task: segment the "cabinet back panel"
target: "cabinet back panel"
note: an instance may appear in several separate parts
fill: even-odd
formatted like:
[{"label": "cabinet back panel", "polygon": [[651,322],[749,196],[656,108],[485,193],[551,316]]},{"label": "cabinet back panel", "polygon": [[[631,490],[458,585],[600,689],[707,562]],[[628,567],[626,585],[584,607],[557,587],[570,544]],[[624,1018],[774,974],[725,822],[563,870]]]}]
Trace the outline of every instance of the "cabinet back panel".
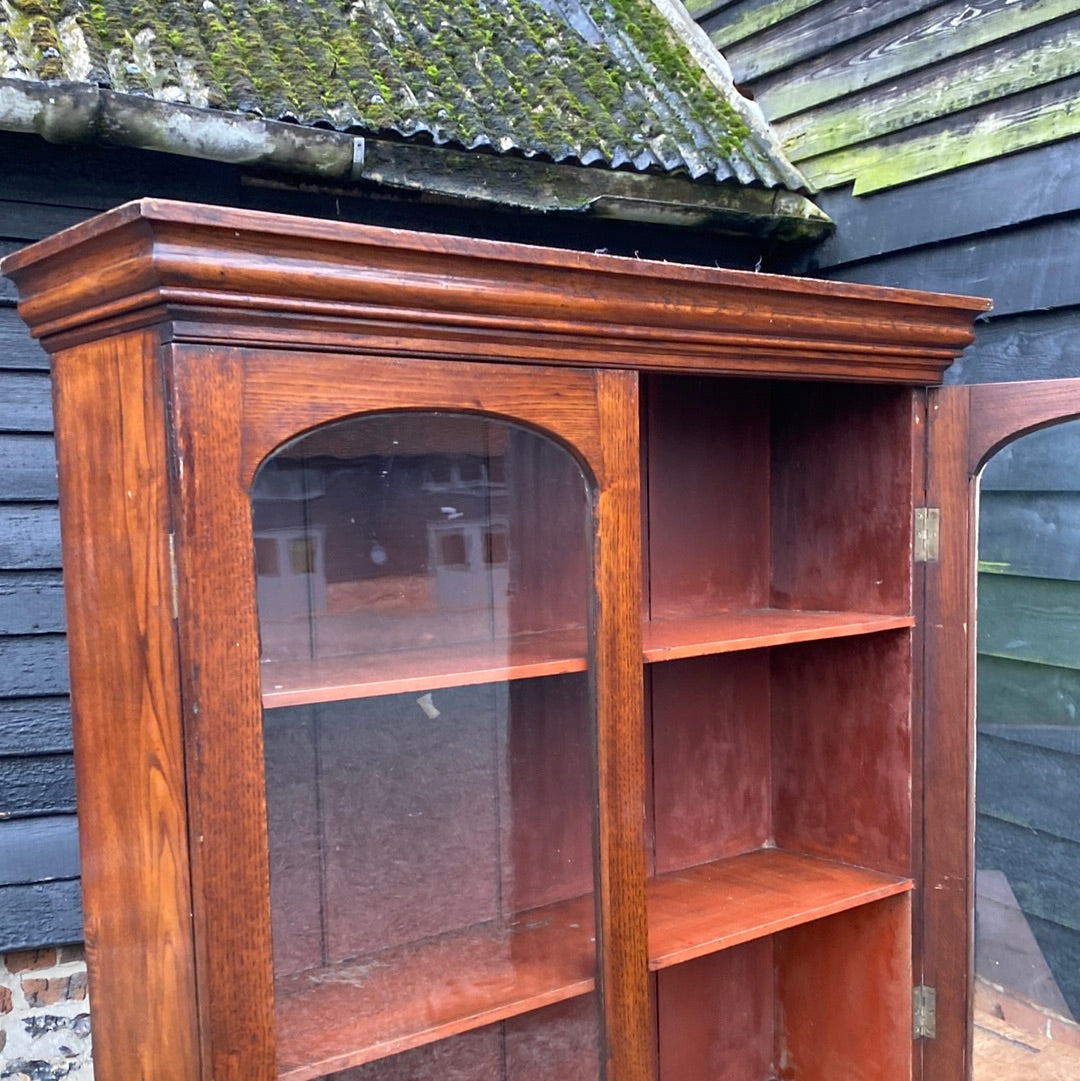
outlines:
[{"label": "cabinet back panel", "polygon": [[272,927],[274,970],[282,974],[300,971],[323,963],[323,892],[315,721],[314,707],[297,707],[269,712],[264,728],[266,790],[274,796],[267,801],[271,911],[288,913],[288,918],[275,920]]},{"label": "cabinet back panel", "polygon": [[910,572],[912,480],[912,392],[905,389],[798,383],[774,386],[772,430],[772,605],[783,608],[907,613],[911,608]]},{"label": "cabinet back panel", "polygon": [[579,464],[557,443],[504,422],[469,416],[396,412],[354,417],[316,429],[272,456],[261,468],[252,493],[263,660],[365,654],[585,626],[589,583],[589,497]]},{"label": "cabinet back panel", "polygon": [[658,1050],[661,1076],[667,1081],[698,1081],[715,1078],[727,1081],[873,1081],[910,1077],[911,1023],[910,897],[904,895],[855,909],[657,972]]},{"label": "cabinet back panel", "polygon": [[652,665],[652,722],[656,873],[662,873],[741,853],[764,845],[770,838],[769,652],[760,650]]},{"label": "cabinet back panel", "polygon": [[584,599],[590,576],[588,540],[592,531],[585,482],[578,465],[561,446],[519,429],[509,428],[506,461],[507,506],[511,547],[509,555],[510,590],[509,617],[511,634],[584,625],[586,608]]},{"label": "cabinet back panel", "polygon": [[597,1007],[595,995],[588,995],[513,1018],[505,1023],[505,1081],[597,1081],[601,1049],[596,1021]]},{"label": "cabinet back panel", "polygon": [[594,738],[588,721],[588,678],[583,672],[554,678],[516,681],[510,684],[510,708],[505,767],[508,772],[508,804],[501,809],[500,829],[503,858],[502,906],[504,915],[585,894],[593,888],[594,832]]},{"label": "cabinet back panel", "polygon": [[776,952],[779,1037],[778,1081],[877,1081],[909,1078],[911,1067],[911,991],[912,985],[910,895],[902,895],[794,928],[777,937]]},{"label": "cabinet back panel", "polygon": [[275,970],[278,976],[344,960],[475,923],[589,893],[593,883],[593,736],[587,723],[588,682],[586,674],[435,691],[426,702],[440,713],[429,718],[412,694],[270,711],[265,730]]},{"label": "cabinet back panel", "polygon": [[475,1030],[329,1075],[326,1081],[476,1081],[479,1077],[499,1081],[503,1080],[503,1042],[501,1026],[495,1025]]},{"label": "cabinet back panel", "polygon": [[596,1081],[600,1050],[597,1037],[595,996],[587,995],[379,1060],[333,1074],[327,1081],[516,1081]]},{"label": "cabinet back panel", "polygon": [[649,542],[650,615],[653,619],[761,606],[768,597],[767,547],[769,506],[768,485],[768,386],[759,382],[693,377],[651,377],[645,381],[646,495]]},{"label": "cabinet back panel", "polygon": [[760,939],[657,972],[657,1015],[660,1076],[666,1081],[766,1081],[774,1076],[773,940]]},{"label": "cabinet back panel", "polygon": [[898,630],[868,636],[788,646],[772,650],[773,827],[778,846],[902,875],[911,874],[911,738],[909,696],[911,673],[910,633]]},{"label": "cabinet back panel", "polygon": [[433,697],[440,716],[430,719],[411,694],[321,706],[320,756],[322,827],[326,856],[327,961],[333,963],[493,918],[498,914],[498,813],[501,783],[499,761],[506,711],[506,690],[498,684],[439,691]]}]

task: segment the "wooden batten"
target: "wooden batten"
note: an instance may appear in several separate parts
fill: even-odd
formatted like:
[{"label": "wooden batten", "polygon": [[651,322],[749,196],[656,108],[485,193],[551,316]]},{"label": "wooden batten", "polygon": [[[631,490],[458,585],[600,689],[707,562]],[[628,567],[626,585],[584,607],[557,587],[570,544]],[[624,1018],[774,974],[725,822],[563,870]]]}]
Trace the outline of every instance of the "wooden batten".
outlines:
[{"label": "wooden batten", "polygon": [[49,350],[140,325],[169,321],[172,340],[271,343],[325,350],[358,348],[492,359],[526,358],[593,366],[615,366],[878,381],[934,382],[971,339],[971,316],[988,309],[981,300],[600,256],[146,199],[134,202],[8,256],[2,267],[20,289],[20,314]]}]

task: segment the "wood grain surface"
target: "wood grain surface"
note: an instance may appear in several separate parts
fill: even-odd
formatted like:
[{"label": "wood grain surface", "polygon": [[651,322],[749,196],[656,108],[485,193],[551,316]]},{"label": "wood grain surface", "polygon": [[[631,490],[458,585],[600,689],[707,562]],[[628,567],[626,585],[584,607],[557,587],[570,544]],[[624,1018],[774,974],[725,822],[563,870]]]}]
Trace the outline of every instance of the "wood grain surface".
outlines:
[{"label": "wood grain surface", "polygon": [[316,345],[324,350],[340,343],[392,352],[553,361],[580,365],[789,374],[882,381],[936,381],[951,359],[971,340],[971,315],[986,308],[980,300],[805,280],[623,259],[310,220],[299,226],[297,218],[142,199],[7,256],[3,268],[21,290],[20,313],[39,337],[86,336],[87,314],[94,311],[101,334],[116,326],[152,322],[162,314],[162,304],[189,311],[194,318],[176,323],[177,336]]},{"label": "wood grain surface", "polygon": [[67,435],[59,447],[59,466],[65,501],[64,534],[68,548],[82,554],[65,567],[76,769],[79,784],[80,842],[87,958],[98,1016],[141,1019],[139,1024],[101,1025],[95,1033],[95,1070],[103,1079],[137,1077],[176,1081],[200,1076],[188,853],[188,812],[168,550],[168,470],[165,459],[165,407],[157,364],[158,338],[151,332],[139,332],[56,357],[56,416]]}]

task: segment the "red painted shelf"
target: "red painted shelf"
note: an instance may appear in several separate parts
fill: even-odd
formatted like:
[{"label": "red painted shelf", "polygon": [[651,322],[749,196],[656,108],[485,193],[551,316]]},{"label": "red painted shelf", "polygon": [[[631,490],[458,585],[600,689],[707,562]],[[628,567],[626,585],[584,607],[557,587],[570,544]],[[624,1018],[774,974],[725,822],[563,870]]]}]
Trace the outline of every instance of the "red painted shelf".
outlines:
[{"label": "red painted shelf", "polygon": [[649,962],[651,970],[658,970],[910,890],[912,880],[778,849],[764,849],[654,877],[648,884],[649,928]]},{"label": "red painted shelf", "polygon": [[772,609],[751,609],[701,617],[655,620],[645,624],[643,630],[643,651],[645,661],[650,663],[796,643],[867,634],[914,626],[914,618],[909,615],[888,615],[857,612],[805,611]]},{"label": "red painted shelf", "polygon": [[[262,664],[262,696],[265,709],[554,675],[586,670],[584,630],[570,629],[445,645],[334,656],[311,660],[270,661]],[[643,661],[652,663],[802,642],[875,633],[914,626],[910,615],[760,609],[722,613],[710,616],[652,621],[643,626]]]},{"label": "red painted shelf", "polygon": [[587,896],[530,910],[506,921],[492,921],[369,955],[348,963],[285,977],[276,983],[278,1074],[280,1081],[306,1081],[451,1036],[590,992],[595,985],[594,898]]},{"label": "red painted shelf", "polygon": [[[285,977],[277,982],[279,1081],[307,1081],[584,994],[594,989],[593,899],[581,897],[521,913],[511,921],[494,921],[385,951],[336,966]],[[765,849],[655,877],[648,882],[649,969],[661,969],[910,890],[912,880],[789,852]],[[450,974],[443,984],[433,981],[431,973]]]},{"label": "red painted shelf", "polygon": [[266,662],[261,665],[263,706],[267,708],[368,697],[547,676],[586,670],[584,630],[572,629],[422,648],[337,656],[314,660]]}]

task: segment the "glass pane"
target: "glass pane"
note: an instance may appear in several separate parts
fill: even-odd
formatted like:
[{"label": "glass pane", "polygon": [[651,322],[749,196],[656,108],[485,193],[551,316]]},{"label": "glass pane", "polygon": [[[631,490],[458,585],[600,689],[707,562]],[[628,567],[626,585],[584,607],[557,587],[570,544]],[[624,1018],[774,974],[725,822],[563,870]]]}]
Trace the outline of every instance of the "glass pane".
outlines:
[{"label": "glass pane", "polygon": [[461,1077],[526,1081],[597,1079],[600,1067],[594,900],[594,723],[587,663],[591,505],[584,477],[566,451],[536,433],[485,417],[400,413],[357,418],[315,431],[282,449],[262,466],[253,491],[253,522],[261,637],[272,926],[281,1073],[284,1077],[432,1081]]},{"label": "glass pane", "polygon": [[975,1081],[1080,1077],[1080,818],[1080,422],[1075,421],[1019,438],[994,456],[981,474],[978,568],[976,911]]}]

